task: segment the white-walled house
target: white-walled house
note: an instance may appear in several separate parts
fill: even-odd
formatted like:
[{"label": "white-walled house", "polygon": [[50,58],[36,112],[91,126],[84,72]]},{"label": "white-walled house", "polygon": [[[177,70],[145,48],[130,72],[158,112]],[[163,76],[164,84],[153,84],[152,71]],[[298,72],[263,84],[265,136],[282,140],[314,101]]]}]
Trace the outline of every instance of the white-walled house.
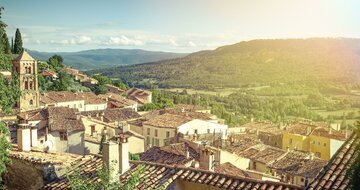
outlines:
[{"label": "white-walled house", "polygon": [[77,109],[64,107],[49,107],[47,108],[25,112],[18,115],[19,120],[21,125],[32,127],[36,132],[38,141],[35,147],[42,148],[47,151],[54,152],[66,152],[70,153],[84,155],[84,133],[85,129],[83,124],[80,118],[80,115]]},{"label": "white-walled house", "polygon": [[107,102],[94,94],[95,93],[89,92],[82,92],[78,93],[76,92],[62,91],[58,92],[53,91],[53,92],[40,93],[40,106],[41,108],[52,107],[62,107],[75,108],[79,110],[80,112],[84,111],[88,111],[105,110],[107,107]]},{"label": "white-walled house", "polygon": [[183,134],[184,136],[188,135],[190,136],[195,135],[214,134],[214,133],[218,134],[222,134],[222,138],[225,139],[226,139],[227,135],[228,126],[226,125],[215,123],[210,121],[206,121],[197,119],[194,119],[177,127],[177,132]]}]

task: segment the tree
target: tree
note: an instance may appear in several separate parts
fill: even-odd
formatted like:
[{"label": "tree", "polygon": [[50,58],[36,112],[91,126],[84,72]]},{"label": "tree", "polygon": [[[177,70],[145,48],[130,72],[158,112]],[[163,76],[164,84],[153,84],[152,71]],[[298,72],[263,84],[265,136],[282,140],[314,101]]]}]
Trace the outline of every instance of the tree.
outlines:
[{"label": "tree", "polygon": [[6,33],[3,33],[2,38],[2,39],[4,46],[4,50],[3,50],[5,54],[9,54],[11,53],[11,49],[8,38]]},{"label": "tree", "polygon": [[9,151],[11,148],[11,144],[8,140],[9,134],[10,136],[9,131],[5,124],[6,123],[0,122],[0,190],[1,188],[1,183],[2,181],[1,176],[5,171],[6,173],[6,165],[11,163],[11,159],[9,157]]},{"label": "tree", "polygon": [[129,87],[121,81],[117,81],[114,85],[118,87],[123,90],[127,90]]},{"label": "tree", "polygon": [[103,166],[98,168],[96,172],[96,174],[100,179],[99,181],[95,181],[90,177],[83,175],[81,175],[81,172],[77,169],[67,173],[67,178],[70,184],[72,190],[78,190],[130,190],[135,189],[135,188],[139,181],[140,175],[144,169],[144,165],[139,165],[135,171],[131,173],[130,177],[123,183],[121,183],[117,180],[113,180],[109,174],[115,171],[111,165],[109,169],[108,168]]},{"label": "tree", "polygon": [[19,29],[17,27],[15,35],[14,47],[14,49],[13,53],[16,54],[20,54],[23,50],[23,46],[21,34]]}]

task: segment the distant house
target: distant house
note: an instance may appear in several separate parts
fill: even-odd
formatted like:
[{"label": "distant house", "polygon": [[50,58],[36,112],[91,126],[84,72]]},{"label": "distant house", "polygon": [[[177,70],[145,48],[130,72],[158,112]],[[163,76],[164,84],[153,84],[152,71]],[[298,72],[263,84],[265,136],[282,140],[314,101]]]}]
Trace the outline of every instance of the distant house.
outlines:
[{"label": "distant house", "polygon": [[77,96],[75,93],[67,91],[58,92],[52,91],[54,92],[45,92],[40,94],[40,107],[44,108],[49,107],[61,107],[76,108],[80,110],[78,111],[84,111],[85,109],[85,103],[84,98],[80,97],[82,96]]},{"label": "distant house", "polygon": [[107,107],[107,102],[95,95],[94,93],[90,92],[81,92],[77,93],[66,91],[57,92],[53,91],[54,92],[45,92],[40,94],[40,104],[41,108],[54,106],[55,107],[66,107],[79,109],[79,111],[84,111],[105,110]]},{"label": "distant house", "polygon": [[50,79],[55,80],[58,78],[57,74],[55,72],[48,70],[43,70],[42,73],[43,77],[45,77],[45,79],[50,80]]},{"label": "distant house", "polygon": [[[83,155],[84,153],[84,132],[85,128],[80,119],[80,115],[77,109],[64,107],[48,107],[48,108],[37,110],[24,112],[18,115],[19,120],[21,126],[28,126],[37,131],[36,132],[38,143],[36,147],[44,148],[45,151],[65,152]],[[23,131],[18,129],[18,142],[24,135],[19,135]]]},{"label": "distant house", "polygon": [[121,109],[109,109],[97,111],[90,111],[82,112],[80,113],[84,116],[87,116],[91,118],[95,118],[99,120],[110,124],[116,125],[121,125],[122,123],[131,121],[136,120],[141,118],[141,115],[140,115],[132,109],[130,108],[125,108]]},{"label": "distant house", "polygon": [[100,149],[101,140],[104,136],[108,140],[113,138],[121,133],[128,135],[129,151],[130,153],[135,154],[139,153],[144,152],[144,137],[141,135],[131,130],[130,130],[129,126],[125,122],[120,125],[115,125],[107,123],[92,117],[86,116],[82,116],[81,119],[85,127],[85,153],[98,154]]},{"label": "distant house", "polygon": [[111,93],[101,94],[98,95],[98,96],[107,102],[107,108],[111,108],[109,109],[116,108],[130,108],[135,110],[136,112],[139,104],[135,101],[128,99],[127,99],[121,95],[113,93],[109,92]]},{"label": "distant house", "polygon": [[104,100],[100,98],[92,92],[78,92],[80,93],[75,93],[76,96],[80,96],[84,101],[85,108],[84,111],[88,111],[105,110],[107,107],[107,102]]},{"label": "distant house", "polygon": [[174,108],[179,109],[186,112],[195,112],[206,113],[210,114],[211,113],[211,109],[206,108],[198,105],[182,104],[178,104],[174,106],[176,107]]},{"label": "distant house", "polygon": [[9,79],[13,77],[12,76],[11,72],[6,70],[0,69],[0,75],[4,75],[2,76]]},{"label": "distant house", "polygon": [[113,85],[107,84],[105,86],[109,92],[111,92],[117,94],[124,94],[125,91],[118,87]]},{"label": "distant house", "polygon": [[67,67],[63,69],[64,72],[70,75],[74,76],[80,73],[80,71],[76,69],[68,67]]},{"label": "distant house", "polygon": [[149,91],[147,91],[135,88],[131,88],[133,89],[130,89],[125,92],[128,98],[129,99],[133,100],[137,102],[141,105],[144,104],[153,102],[152,101],[152,93]]},{"label": "distant house", "polygon": [[298,151],[288,151],[285,156],[279,158],[269,165],[272,175],[280,177],[282,182],[289,183],[301,186],[305,186],[310,183],[327,163],[327,161],[319,159],[320,158],[315,157],[311,154]]},{"label": "distant house", "polygon": [[336,152],[346,140],[346,135],[339,131],[333,130],[331,128],[321,127],[314,125],[307,124],[301,123],[297,123],[286,127],[283,136],[282,148],[285,149],[301,150],[313,153],[318,157],[325,160],[329,160]]}]

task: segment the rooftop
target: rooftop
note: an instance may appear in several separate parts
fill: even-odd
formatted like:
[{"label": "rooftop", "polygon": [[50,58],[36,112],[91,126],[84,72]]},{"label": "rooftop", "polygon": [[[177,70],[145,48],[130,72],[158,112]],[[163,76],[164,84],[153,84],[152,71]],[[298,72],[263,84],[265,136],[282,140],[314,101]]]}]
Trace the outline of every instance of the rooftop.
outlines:
[{"label": "rooftop", "polygon": [[285,127],[285,131],[289,133],[303,135],[303,136],[307,136],[311,134],[311,133],[317,126],[309,124],[301,123],[296,123]]},{"label": "rooftop", "polygon": [[338,140],[345,141],[346,139],[346,135],[339,131],[328,128],[321,127],[317,127],[319,128],[314,129],[311,135],[325,137]]},{"label": "rooftop", "polygon": [[53,91],[49,91],[51,92],[41,93],[40,94],[40,103],[45,104],[51,104],[61,102],[78,101],[84,100],[84,98],[80,96],[79,96],[75,93],[68,91],[63,91],[59,92]]},{"label": "rooftop", "polygon": [[166,114],[159,115],[146,121],[142,124],[147,125],[148,125],[156,127],[167,128],[176,128],[181,125],[192,120],[193,119],[187,116],[170,114],[168,113],[164,113]]},{"label": "rooftop", "polygon": [[298,151],[289,151],[285,156],[278,160],[277,160],[269,165],[270,168],[273,168],[289,174],[294,174],[300,176],[306,177],[313,178],[317,175],[323,166],[327,164],[327,161],[319,159],[320,158],[311,158],[310,154]]},{"label": "rooftop", "polygon": [[[178,166],[173,166],[162,164],[139,161],[131,161],[132,165],[131,169],[120,177],[122,181],[126,180],[132,172],[142,169],[142,173],[140,176],[139,183],[136,185],[136,189],[154,189],[161,188],[165,189],[176,180],[182,180],[206,185],[210,187],[215,187],[225,189],[261,189],[265,190],[276,189],[289,189],[300,190],[301,187],[293,185],[276,182],[258,180],[250,178],[219,173],[203,170]],[[92,156],[88,159],[81,161],[76,168],[80,168],[80,175],[90,177],[95,181],[100,179],[96,174],[96,169],[102,165],[102,159],[98,156]],[[46,185],[43,189],[69,189],[70,185],[66,176],[60,176],[58,180]]]},{"label": "rooftop", "polygon": [[[171,165],[185,165],[191,161],[194,160],[199,160],[199,153],[191,147],[186,143],[182,142],[184,143],[178,143],[162,147],[153,147],[141,154],[140,159],[143,161],[153,162]],[[189,157],[187,157],[187,151],[189,151]]]},{"label": "rooftop", "polygon": [[17,55],[19,56],[17,57],[13,60],[20,61],[35,61],[35,59],[29,55],[27,51],[25,50],[23,50],[21,54]]},{"label": "rooftop", "polygon": [[351,136],[341,147],[336,153],[330,160],[328,164],[324,167],[311,183],[304,189],[309,190],[316,190],[345,189],[350,189],[349,184],[349,179],[346,175],[349,168],[354,162],[356,157],[360,154],[360,150],[359,148],[360,144],[360,140],[359,135],[354,132]]},{"label": "rooftop", "polygon": [[94,117],[97,118],[101,116],[103,116],[104,121],[110,123],[118,121],[126,121],[141,118],[141,115],[131,108],[117,108],[113,109],[108,109],[97,111],[89,111],[81,112],[81,115],[86,116]]},{"label": "rooftop", "polygon": [[276,160],[286,153],[284,150],[269,146],[267,145],[259,144],[257,145],[256,145],[247,149],[239,154],[240,156],[266,164]]},{"label": "rooftop", "polygon": [[71,131],[84,130],[84,126],[81,120],[77,117],[78,113],[77,114],[78,110],[74,108],[60,107],[49,107],[47,108],[48,114],[48,123],[50,131]]}]

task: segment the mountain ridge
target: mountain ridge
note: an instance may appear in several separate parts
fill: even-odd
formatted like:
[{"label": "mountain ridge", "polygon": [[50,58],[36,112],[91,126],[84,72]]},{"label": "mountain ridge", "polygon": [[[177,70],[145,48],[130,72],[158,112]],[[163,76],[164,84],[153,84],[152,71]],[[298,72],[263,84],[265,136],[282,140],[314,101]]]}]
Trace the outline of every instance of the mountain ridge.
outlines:
[{"label": "mountain ridge", "polygon": [[121,65],[129,65],[142,63],[150,61],[158,61],[162,60],[169,59],[186,56],[188,54],[157,51],[150,51],[139,49],[121,49],[103,48],[101,49],[92,49],[75,52],[44,52],[29,50],[29,52],[35,59],[40,60],[46,60],[50,57],[55,54],[61,55],[64,59],[64,63],[67,65],[84,71],[94,69],[115,67]]},{"label": "mountain ridge", "polygon": [[214,50],[195,52],[184,57],[135,65],[117,67],[110,69],[104,69],[89,71],[89,73],[99,73],[112,78],[118,78],[133,85],[149,83],[156,84],[163,87],[207,88],[220,87],[239,87],[247,85],[255,85],[284,82],[307,82],[328,81],[347,82],[360,79],[360,39],[344,38],[311,38],[307,39],[275,39],[269,40],[265,39],[257,40],[245,41],[230,45],[220,47]]}]

